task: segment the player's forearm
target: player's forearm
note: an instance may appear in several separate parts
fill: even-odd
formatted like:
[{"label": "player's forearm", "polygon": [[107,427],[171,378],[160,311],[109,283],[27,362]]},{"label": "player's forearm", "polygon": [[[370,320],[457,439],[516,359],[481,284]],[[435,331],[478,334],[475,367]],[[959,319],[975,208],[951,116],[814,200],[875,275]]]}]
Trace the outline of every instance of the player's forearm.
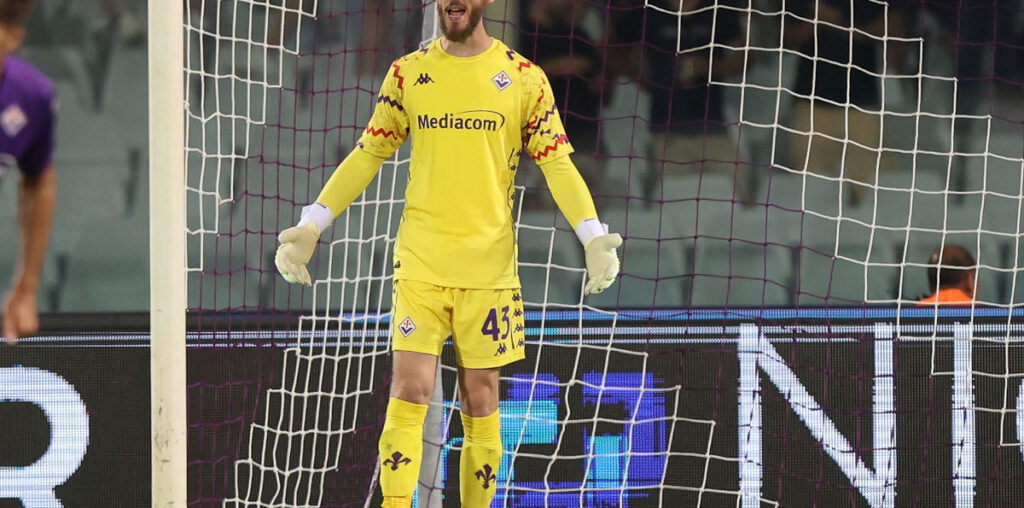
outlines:
[{"label": "player's forearm", "polygon": [[571,226],[576,228],[587,219],[597,219],[597,214],[594,203],[586,184],[568,155],[544,163],[540,166],[552,195],[561,211]]},{"label": "player's forearm", "polygon": [[[328,219],[332,220],[348,207],[365,189],[373,179],[384,160],[360,148],[355,148],[336,169],[318,196],[316,202],[329,208],[331,215]],[[321,230],[327,228],[322,219],[316,221]]]},{"label": "player's forearm", "polygon": [[541,167],[553,196],[560,209],[572,226],[585,251],[588,279],[584,289],[586,295],[599,293],[611,285],[619,272],[619,263],[615,249],[623,242],[619,234],[609,234],[607,227],[599,221],[592,198],[585,183],[569,157],[565,156],[543,163]]},{"label": "player's forearm", "polygon": [[38,175],[22,178],[19,188],[18,217],[20,232],[20,256],[14,281],[14,289],[34,293],[39,286],[43,261],[51,232],[55,208],[57,189],[56,173],[52,165]]}]

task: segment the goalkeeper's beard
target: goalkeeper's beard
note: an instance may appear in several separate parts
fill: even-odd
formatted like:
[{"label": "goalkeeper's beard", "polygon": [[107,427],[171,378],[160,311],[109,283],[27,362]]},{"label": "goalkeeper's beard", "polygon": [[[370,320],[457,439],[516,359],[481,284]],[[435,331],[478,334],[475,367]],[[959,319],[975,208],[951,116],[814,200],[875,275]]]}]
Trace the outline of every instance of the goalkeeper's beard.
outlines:
[{"label": "goalkeeper's beard", "polygon": [[470,5],[465,6],[466,11],[465,15],[468,21],[465,28],[460,30],[454,29],[450,26],[451,21],[447,18],[447,13],[442,10],[441,3],[437,2],[438,19],[440,20],[441,30],[443,34],[449,41],[457,43],[463,43],[470,37],[477,26],[481,23],[483,11],[483,7],[474,7]]}]

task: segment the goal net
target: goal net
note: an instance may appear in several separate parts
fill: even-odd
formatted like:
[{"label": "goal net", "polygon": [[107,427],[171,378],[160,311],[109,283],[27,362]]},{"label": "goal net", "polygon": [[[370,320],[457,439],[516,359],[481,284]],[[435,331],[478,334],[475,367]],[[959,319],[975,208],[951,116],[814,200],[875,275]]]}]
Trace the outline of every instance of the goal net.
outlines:
[{"label": "goal net", "polygon": [[[493,506],[859,506],[1012,504],[1024,475],[1024,357],[1020,336],[1021,199],[1024,194],[1024,102],[1020,101],[1023,9],[1013,2],[935,2],[714,0],[497,1],[487,9],[487,31],[547,70],[581,172],[592,190],[602,220],[624,236],[621,277],[602,295],[583,298],[583,251],[550,198],[537,167],[522,163],[515,208],[526,319],[527,359],[503,370],[501,404],[504,453]],[[193,0],[187,3],[185,60],[188,335],[188,498],[191,506],[373,506],[379,504],[377,447],[390,385],[391,256],[403,206],[411,148],[404,144],[322,239],[311,263],[313,288],[285,284],[272,264],[279,231],[292,225],[360,136],[389,62],[438,38],[435,3],[415,0]],[[446,349],[426,425],[417,506],[458,506],[461,437],[454,355]],[[960,246],[972,255],[966,270],[939,269],[938,282],[976,273],[974,302],[954,307],[917,302],[941,288],[929,279],[932,252]]]}]

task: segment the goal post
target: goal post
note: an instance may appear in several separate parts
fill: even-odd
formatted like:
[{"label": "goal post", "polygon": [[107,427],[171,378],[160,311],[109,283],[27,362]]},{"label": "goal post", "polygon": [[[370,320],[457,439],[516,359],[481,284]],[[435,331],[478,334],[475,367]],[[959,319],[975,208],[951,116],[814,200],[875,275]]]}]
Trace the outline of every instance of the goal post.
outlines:
[{"label": "goal post", "polygon": [[152,505],[162,507],[186,507],[187,483],[186,355],[185,326],[186,299],[185,282],[185,189],[183,8],[181,1],[148,0],[149,47],[148,62],[149,92],[149,179],[150,220],[149,227],[151,327],[150,350]]}]

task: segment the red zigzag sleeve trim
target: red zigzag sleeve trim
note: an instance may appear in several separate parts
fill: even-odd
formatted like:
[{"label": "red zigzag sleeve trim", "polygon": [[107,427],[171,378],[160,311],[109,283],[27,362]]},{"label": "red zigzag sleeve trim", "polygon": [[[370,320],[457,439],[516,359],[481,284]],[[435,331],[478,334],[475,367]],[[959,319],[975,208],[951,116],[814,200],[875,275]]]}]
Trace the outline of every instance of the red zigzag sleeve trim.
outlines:
[{"label": "red zigzag sleeve trim", "polygon": [[535,160],[538,160],[546,156],[553,151],[557,151],[558,146],[564,143],[568,143],[568,138],[566,134],[559,134],[554,137],[554,143],[545,147],[534,155],[531,157]]},{"label": "red zigzag sleeve trim", "polygon": [[399,74],[400,68],[397,61],[392,65],[393,71],[393,77],[397,78],[398,82],[397,83],[397,89],[402,90],[403,88],[404,78]]}]

